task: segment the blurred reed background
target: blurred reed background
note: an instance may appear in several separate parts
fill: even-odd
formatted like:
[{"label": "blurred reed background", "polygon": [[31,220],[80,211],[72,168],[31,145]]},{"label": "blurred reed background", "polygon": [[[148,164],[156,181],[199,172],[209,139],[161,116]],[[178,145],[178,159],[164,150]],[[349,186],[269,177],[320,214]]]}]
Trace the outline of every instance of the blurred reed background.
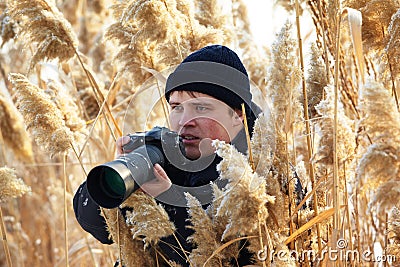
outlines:
[{"label": "blurred reed background", "polygon": [[[146,130],[156,125],[166,125],[166,103],[159,97],[168,72],[191,52],[209,44],[224,44],[238,52],[250,74],[255,99],[267,112],[258,120],[251,145],[254,158],[254,165],[228,145],[216,142],[217,152],[225,159],[220,167],[221,176],[229,181],[228,190],[224,192],[215,187],[215,203],[205,212],[194,197],[187,195],[192,225],[199,232],[190,238],[198,247],[188,256],[193,266],[229,266],[227,258],[237,257],[239,239],[247,238],[260,266],[396,266],[400,260],[400,123],[398,93],[399,79],[400,3],[396,0],[310,0],[274,1],[274,7],[281,9],[289,19],[274,36],[270,36],[271,45],[257,45],[252,34],[245,0],[220,1],[214,0],[143,0],[125,1],[91,0],[1,0],[0,101],[0,214],[3,245],[0,254],[0,266],[112,266],[121,255],[126,266],[155,266],[162,255],[157,252],[157,243],[163,235],[169,235],[175,227],[169,223],[163,208],[144,195],[136,194],[124,205],[138,206],[125,222],[112,210],[102,210],[108,220],[110,232],[121,245],[104,246],[79,227],[73,214],[71,198],[91,167],[115,159],[115,138],[128,133]],[[345,240],[345,250],[359,252],[359,256],[335,261],[317,256],[327,249],[336,249]],[[307,259],[273,256],[270,251],[313,251],[317,254]],[[362,252],[368,251],[387,260],[380,263],[361,259]],[[302,25],[302,18],[312,18],[311,25]],[[304,198],[299,198],[297,188],[301,182]],[[238,168],[226,168],[231,163]]]}]

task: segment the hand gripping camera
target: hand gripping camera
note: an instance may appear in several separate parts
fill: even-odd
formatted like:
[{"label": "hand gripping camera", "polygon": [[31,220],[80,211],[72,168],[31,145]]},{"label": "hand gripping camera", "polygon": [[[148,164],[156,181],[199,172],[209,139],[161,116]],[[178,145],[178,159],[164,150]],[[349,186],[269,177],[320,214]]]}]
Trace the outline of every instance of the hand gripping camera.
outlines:
[{"label": "hand gripping camera", "polygon": [[[124,151],[132,151],[120,157],[113,161],[94,167],[89,173],[87,177],[87,187],[90,197],[100,206],[106,208],[113,208],[117,207],[124,201],[144,183],[155,178],[153,172],[153,165],[157,163],[164,168],[170,168],[172,164],[171,159],[175,165],[184,164],[185,161],[183,144],[178,134],[164,127],[155,127],[147,132],[128,135],[130,136],[130,142],[123,146]],[[168,151],[168,155],[174,155],[173,158],[167,157],[165,151]]]}]

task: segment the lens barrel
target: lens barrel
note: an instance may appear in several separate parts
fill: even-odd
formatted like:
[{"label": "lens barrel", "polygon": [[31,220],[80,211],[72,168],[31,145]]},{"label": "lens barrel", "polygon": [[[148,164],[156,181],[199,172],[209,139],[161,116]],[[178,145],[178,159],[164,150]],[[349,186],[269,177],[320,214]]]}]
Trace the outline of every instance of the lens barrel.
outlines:
[{"label": "lens barrel", "polygon": [[165,160],[162,152],[156,145],[145,145],[136,149],[130,153],[120,157],[113,161],[94,167],[89,173],[87,177],[87,187],[90,197],[101,207],[107,208],[109,209],[117,207],[124,201],[144,183],[155,178],[153,172],[153,165],[157,163],[164,167]]}]

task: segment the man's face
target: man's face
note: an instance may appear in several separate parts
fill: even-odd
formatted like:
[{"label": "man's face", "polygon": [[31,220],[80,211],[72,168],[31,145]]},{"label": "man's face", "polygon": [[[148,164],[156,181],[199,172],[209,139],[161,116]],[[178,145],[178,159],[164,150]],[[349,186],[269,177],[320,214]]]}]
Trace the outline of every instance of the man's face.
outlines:
[{"label": "man's face", "polygon": [[234,111],[225,103],[211,96],[202,93],[181,91],[175,91],[171,93],[169,103],[171,108],[170,117],[171,129],[179,133],[182,138],[185,149],[186,156],[191,159],[195,159],[212,154],[214,150],[211,145],[211,140],[218,139],[229,143],[243,127],[241,115]]}]

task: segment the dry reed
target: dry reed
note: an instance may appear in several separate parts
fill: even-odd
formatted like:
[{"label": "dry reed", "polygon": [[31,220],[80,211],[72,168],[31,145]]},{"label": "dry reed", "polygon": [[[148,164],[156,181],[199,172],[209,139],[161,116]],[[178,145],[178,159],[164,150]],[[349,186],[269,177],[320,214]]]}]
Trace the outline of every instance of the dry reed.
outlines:
[{"label": "dry reed", "polygon": [[[233,244],[215,256],[212,256],[214,251],[215,251],[224,244],[221,239],[221,236],[225,227],[228,222],[226,216],[216,216],[216,208],[214,205],[214,211],[210,214],[205,211],[199,201],[194,197],[187,193],[186,198],[188,203],[190,220],[191,224],[189,227],[196,231],[187,240],[196,246],[190,254],[189,258],[190,262],[193,266],[202,266],[205,262],[205,260],[209,259],[206,266],[228,266],[231,260],[237,258],[239,253],[239,249],[238,244]],[[216,196],[217,200],[220,197]]]},{"label": "dry reed", "polygon": [[[334,96],[332,86],[327,86],[325,89],[325,99],[321,101],[315,108],[318,113],[321,117],[317,122],[320,133],[320,138],[314,158],[314,160],[317,164],[319,169],[319,178],[330,172],[333,164],[333,151],[332,147],[333,139]],[[354,158],[356,146],[355,139],[354,121],[350,120],[345,114],[343,106],[339,101],[338,114],[338,124],[337,133],[338,147],[336,152],[339,163],[342,167],[345,162],[350,165]],[[341,188],[343,191],[344,185],[344,175],[349,179],[355,175],[350,170],[347,174],[343,173],[340,174],[341,180]],[[322,187],[320,190],[325,191]],[[332,180],[328,178],[327,181]]]},{"label": "dry reed", "polygon": [[124,202],[123,206],[132,208],[132,211],[127,211],[126,222],[131,231],[133,239],[142,239],[144,244],[144,248],[151,245],[156,245],[162,237],[166,237],[172,235],[175,230],[175,226],[169,219],[168,215],[162,206],[156,203],[155,199],[143,192],[139,192],[134,194]]},{"label": "dry reed", "polygon": [[[273,179],[278,179],[277,183],[274,180],[271,184],[279,184],[281,190],[273,192],[266,191],[277,198],[277,203],[284,203],[285,206],[278,205],[276,209],[273,209],[277,219],[279,228],[283,231],[287,231],[286,222],[291,220],[291,212],[294,205],[293,199],[294,185],[296,179],[292,177],[290,170],[290,166],[294,161],[295,153],[292,148],[294,144],[294,136],[298,132],[300,124],[296,124],[294,120],[301,120],[302,116],[302,108],[300,104],[300,95],[299,84],[301,76],[299,67],[296,63],[295,51],[297,46],[296,41],[293,37],[292,25],[287,21],[278,34],[272,46],[271,53],[272,56],[267,77],[267,94],[272,102],[272,118],[275,123],[276,139],[276,150],[274,156],[273,167],[277,175],[272,175]],[[291,223],[288,231],[293,231]],[[278,189],[276,185],[272,188]]]},{"label": "dry reed", "polygon": [[17,178],[15,170],[7,167],[1,167],[0,170],[0,202],[4,202],[9,200],[13,198],[19,197],[29,192],[31,192],[31,188],[25,184],[23,180],[21,178]]},{"label": "dry reed", "polygon": [[391,21],[392,15],[396,13],[400,5],[397,1],[385,0],[361,1],[349,0],[345,2],[344,6],[350,7],[361,11],[363,24],[362,31],[362,35],[365,47],[367,48],[368,53],[375,52],[382,53],[385,46],[385,41],[388,35],[388,28]]},{"label": "dry reed", "polygon": [[51,1],[41,0],[26,0],[20,1],[8,0],[8,12],[12,20],[19,21],[20,31],[18,35],[22,37],[22,41],[29,45],[34,44],[35,46],[29,69],[30,71],[39,61],[46,60],[57,59],[61,62],[66,61],[75,55],[77,46],[77,39],[70,23],[64,18],[62,14]]},{"label": "dry reed", "polygon": [[387,234],[389,243],[387,247],[386,255],[394,255],[395,257],[399,257],[400,255],[400,211],[398,207],[394,207],[390,212],[388,224],[388,232]]},{"label": "dry reed", "polygon": [[123,217],[119,209],[110,209],[112,210],[103,209],[103,214],[107,220],[107,228],[113,240],[119,243],[120,249],[120,257],[121,264],[127,266],[131,267],[150,266],[156,266],[154,259],[150,254],[149,250],[144,249],[142,240],[133,240],[131,232]]},{"label": "dry reed", "polygon": [[[70,159],[64,165],[73,191],[85,179],[85,168],[114,158],[115,144],[103,115],[98,116],[103,101],[101,95],[108,95],[109,109],[121,124],[127,103],[132,100],[129,110],[133,115],[125,119],[133,131],[162,121],[163,113],[159,102],[146,122],[149,95],[163,87],[163,79],[146,80],[157,72],[173,67],[192,51],[211,43],[227,44],[241,55],[251,77],[263,95],[272,98],[272,117],[265,116],[257,121],[251,145],[256,167],[253,174],[245,156],[237,154],[221,144],[219,152],[225,153],[224,162],[220,167],[222,173],[230,182],[227,191],[214,186],[214,201],[205,211],[189,195],[191,222],[196,233],[190,237],[196,248],[187,256],[193,263],[211,266],[229,265],[228,260],[238,255],[240,237],[250,242],[249,249],[257,254],[262,247],[287,252],[285,259],[274,254],[270,260],[256,262],[260,266],[311,266],[328,264],[326,260],[299,262],[289,256],[290,249],[319,251],[315,229],[317,222],[321,225],[321,236],[330,248],[336,239],[336,232],[332,234],[332,192],[328,189],[332,182],[333,154],[333,134],[336,138],[337,175],[342,186],[340,203],[346,206],[337,228],[348,242],[348,249],[364,250],[380,244],[387,254],[399,257],[398,204],[400,185],[398,179],[399,164],[397,92],[398,80],[398,1],[336,1],[320,0],[300,1],[300,13],[313,18],[316,40],[307,39],[316,44],[308,61],[310,66],[307,87],[308,102],[314,128],[306,134],[300,105],[297,44],[289,35],[291,25],[286,25],[271,49],[257,47],[254,42],[244,1],[233,1],[221,6],[221,1],[158,0],[120,1],[111,8],[111,1],[16,1],[8,0],[9,11],[2,12],[0,68],[3,79],[10,73],[23,73],[36,67],[37,87],[21,74],[10,74],[14,86],[4,83],[9,94],[2,94],[0,101],[1,130],[5,145],[0,144],[6,163],[27,178],[34,194],[3,203],[9,251],[7,261],[20,266],[59,266],[69,257],[70,266],[110,266],[118,254],[118,245],[103,246],[80,228],[73,216],[67,216],[67,231],[62,229],[60,216],[62,193],[68,204],[72,195],[62,185],[63,165],[59,157],[47,157],[48,152],[39,151],[38,145],[53,153],[66,152],[78,134],[85,133],[85,122],[98,118],[88,136],[88,144],[81,154],[81,162]],[[138,213],[128,213],[128,222],[114,210],[104,210],[113,239],[121,245],[120,253],[126,266],[158,266],[164,257],[155,244],[160,237],[169,233],[160,231],[160,225],[146,222],[146,216],[138,217],[143,209],[152,210],[151,218],[162,218],[160,207],[141,198],[135,203]],[[359,55],[354,54],[348,31],[341,27],[338,37],[338,12],[342,12],[341,6],[361,10],[363,18],[363,46],[368,49],[364,55],[368,73],[384,86],[371,81],[364,87],[360,82]],[[42,74],[48,70],[38,63],[43,60],[57,59],[62,63],[77,54],[78,35],[81,64],[89,74],[77,71],[76,66],[53,65],[61,73],[50,82]],[[33,164],[13,160],[19,152],[10,148],[22,147],[22,139],[30,144],[30,138],[23,133],[20,111],[37,143],[32,143],[35,159]],[[311,181],[304,142],[306,135],[310,135],[314,153],[313,160],[317,167],[315,188],[310,188]],[[336,128],[332,127],[334,103],[331,87],[326,88],[332,75],[337,83],[338,97]],[[306,192],[303,200],[299,205],[295,191],[296,180],[300,180]],[[361,261],[339,261],[340,266],[363,266],[368,263]],[[318,214],[309,204],[315,191],[319,197]],[[282,5],[292,13],[294,2],[276,1],[275,5]],[[333,74],[333,57],[340,64]],[[6,2],[0,0],[0,10],[6,10]],[[388,231],[386,235],[385,216],[388,212]],[[178,264],[166,260],[164,264],[174,267]],[[171,231],[169,223],[164,216],[163,223]],[[65,238],[70,243],[70,247],[62,246]],[[140,220],[140,229],[131,224]],[[1,256],[0,264],[6,265],[5,257]],[[33,58],[20,50],[33,53]],[[144,244],[142,234],[148,238]]]},{"label": "dry reed", "polygon": [[65,125],[61,111],[56,106],[50,99],[50,97],[41,91],[41,89],[31,83],[26,77],[21,74],[16,74],[14,73],[9,75],[10,82],[13,84],[17,93],[17,107],[24,117],[25,124],[27,125],[27,129],[31,130],[34,140],[48,152],[52,155],[66,152],[71,146],[73,140],[71,132]]},{"label": "dry reed", "polygon": [[328,84],[326,69],[324,62],[322,58],[322,53],[314,43],[311,47],[311,52],[309,64],[307,83],[307,87],[308,107],[310,111],[310,118],[314,118],[318,115],[314,107],[323,99],[324,95],[324,89]]},{"label": "dry reed", "polygon": [[399,57],[399,53],[397,48],[396,50],[398,39],[398,37],[400,33],[399,25],[400,21],[400,12],[398,9],[397,11],[391,18],[391,20],[387,30],[388,32],[387,37],[384,39],[386,40],[385,44],[385,48],[384,50],[387,54],[389,66],[389,70],[393,73],[390,74],[394,76],[394,77],[398,77],[398,76],[400,72],[400,68],[398,67]]},{"label": "dry reed", "polygon": [[29,136],[25,129],[23,118],[9,98],[0,94],[0,118],[2,118],[0,122],[1,128],[1,134],[4,141],[7,146],[13,151],[17,158],[25,162],[29,163],[33,163],[33,153],[31,141]]},{"label": "dry reed", "polygon": [[393,99],[389,91],[377,82],[371,81],[364,86],[361,92],[360,108],[362,117],[359,123],[366,131],[371,139],[372,143],[363,154],[357,167],[357,178],[358,184],[366,190],[372,189],[372,203],[377,207],[380,212],[397,204],[399,197],[398,183],[399,175],[399,164],[398,160],[399,154],[398,138],[400,131],[400,117]]}]

